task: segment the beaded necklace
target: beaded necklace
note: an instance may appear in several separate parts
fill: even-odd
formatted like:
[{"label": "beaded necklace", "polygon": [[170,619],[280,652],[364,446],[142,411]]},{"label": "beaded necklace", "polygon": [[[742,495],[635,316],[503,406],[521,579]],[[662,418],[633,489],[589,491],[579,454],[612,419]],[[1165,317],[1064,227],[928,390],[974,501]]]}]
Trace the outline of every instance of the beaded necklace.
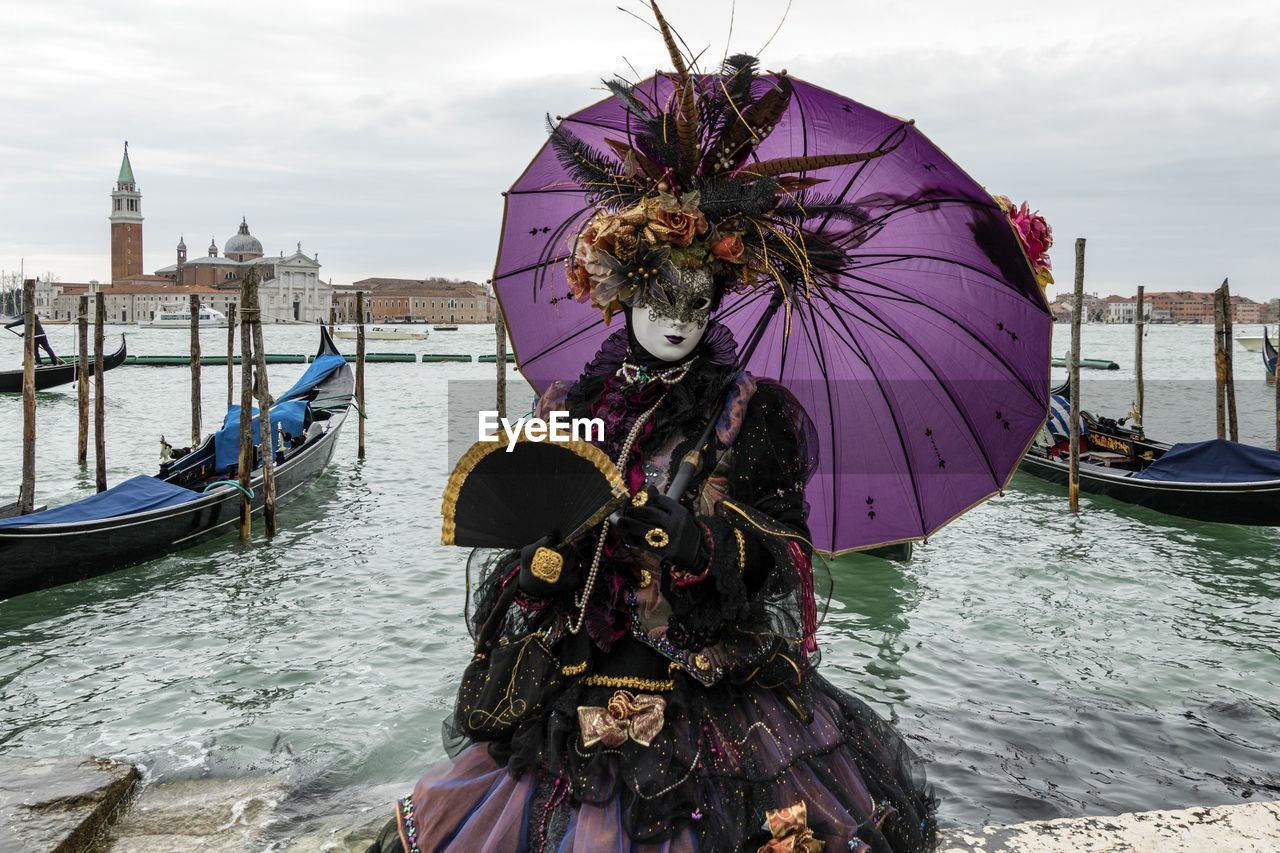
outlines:
[{"label": "beaded necklace", "polygon": [[676,366],[652,372],[646,365],[638,365],[625,360],[615,373],[628,384],[635,384],[639,382],[646,382],[656,379],[666,385],[671,386],[681,381],[687,374],[696,360],[696,357]]},{"label": "beaded necklace", "polygon": [[[592,562],[586,581],[580,594],[574,596],[575,605],[579,610],[577,621],[569,626],[570,633],[576,635],[581,629],[585,619],[587,603],[593,590],[598,575],[610,522],[606,519],[601,526]],[[664,393],[653,405],[636,419],[624,442],[616,464],[620,468],[624,465],[643,426],[667,397],[669,391]]]}]

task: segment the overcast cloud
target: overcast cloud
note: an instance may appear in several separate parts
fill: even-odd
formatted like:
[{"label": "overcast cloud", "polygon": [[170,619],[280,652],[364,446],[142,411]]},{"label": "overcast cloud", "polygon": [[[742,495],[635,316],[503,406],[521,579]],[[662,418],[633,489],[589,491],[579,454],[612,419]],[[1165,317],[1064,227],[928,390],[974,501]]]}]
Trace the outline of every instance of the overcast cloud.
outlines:
[{"label": "overcast cloud", "polygon": [[[213,5],[139,0],[0,2],[0,165],[0,266],[80,281],[109,276],[108,198],[125,138],[144,199],[146,269],[169,265],[180,233],[195,256],[234,233],[242,213],[270,254],[295,246],[319,253],[324,275],[341,284],[368,276],[454,276],[483,280],[491,272],[501,214],[501,195],[544,141],[543,114],[565,114],[598,98],[600,77],[666,65],[662,44],[650,29],[605,0],[422,2],[266,2]],[[1280,296],[1274,256],[1280,213],[1280,5],[1273,2],[1084,2],[1049,4],[795,0],[788,19],[762,57],[766,68],[783,69],[891,113],[908,117],[990,190],[1029,201],[1049,218],[1059,242],[1052,254],[1061,289],[1071,278],[1073,237],[1088,237],[1088,290],[1132,293],[1135,287],[1208,290],[1230,275],[1234,292],[1260,299]],[[729,0],[667,0],[664,10],[689,43],[718,60],[728,35]],[[732,49],[756,52],[777,25],[783,3],[739,0]]]}]

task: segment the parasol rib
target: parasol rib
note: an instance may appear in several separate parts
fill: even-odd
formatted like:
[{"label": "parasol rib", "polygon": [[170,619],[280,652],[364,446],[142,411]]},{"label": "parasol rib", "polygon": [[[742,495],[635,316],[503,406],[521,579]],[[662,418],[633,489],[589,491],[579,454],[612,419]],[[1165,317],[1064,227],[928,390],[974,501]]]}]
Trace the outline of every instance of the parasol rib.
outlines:
[{"label": "parasol rib", "polygon": [[[1002,354],[972,330],[939,308],[890,288],[886,285],[861,276],[846,272],[841,277],[861,282],[885,290],[889,290],[892,295],[866,293],[862,294],[874,298],[905,301],[919,306],[945,319],[970,337],[993,357],[998,360],[1008,373],[1017,378],[1023,389],[1035,399],[1039,400],[1038,391],[1023,378]],[[838,292],[845,292],[846,288],[836,285]],[[851,293],[860,291],[848,291]]]},{"label": "parasol rib", "polygon": [[[899,327],[862,301],[848,294],[844,294],[879,322],[886,332],[909,347],[911,351],[942,388],[955,410],[959,412],[972,440],[979,450],[993,482],[998,489],[1000,485],[999,479],[987,448],[975,430],[971,415],[956,397],[948,381],[938,371],[914,340],[909,341]],[[824,295],[835,311],[835,304]]]}]

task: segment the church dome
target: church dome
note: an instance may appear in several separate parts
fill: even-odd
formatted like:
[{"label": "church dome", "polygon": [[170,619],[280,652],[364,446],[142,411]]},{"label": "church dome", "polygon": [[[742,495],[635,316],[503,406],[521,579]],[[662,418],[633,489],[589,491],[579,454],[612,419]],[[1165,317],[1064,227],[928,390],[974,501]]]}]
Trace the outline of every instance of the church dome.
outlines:
[{"label": "church dome", "polygon": [[249,256],[262,257],[263,249],[261,242],[251,235],[246,221],[242,218],[238,233],[234,235],[226,242],[223,254],[228,257],[237,256]]}]

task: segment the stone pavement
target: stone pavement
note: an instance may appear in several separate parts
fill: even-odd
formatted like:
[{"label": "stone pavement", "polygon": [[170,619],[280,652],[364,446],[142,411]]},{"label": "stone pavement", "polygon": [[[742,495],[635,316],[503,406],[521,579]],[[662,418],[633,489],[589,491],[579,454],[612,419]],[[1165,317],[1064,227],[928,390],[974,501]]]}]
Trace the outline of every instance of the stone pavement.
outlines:
[{"label": "stone pavement", "polygon": [[939,847],[940,853],[1104,853],[1273,853],[1280,850],[1280,801],[1209,807],[1196,807],[1180,810],[1141,812],[1102,817],[1070,818],[946,832]]},{"label": "stone pavement", "polygon": [[7,759],[0,761],[0,850],[29,853],[79,853],[89,849],[105,832],[118,811],[129,802],[139,778],[137,770],[131,766],[107,760],[78,757],[53,757],[37,759]]},{"label": "stone pavement", "polygon": [[[391,804],[403,786],[384,786],[364,792],[356,803],[346,791],[329,791],[324,797],[290,790],[284,779],[273,777],[206,778],[152,784],[133,799],[139,776],[135,768],[107,760],[65,757],[0,761],[0,851],[30,853],[172,853],[177,850],[204,853],[362,853],[391,814]],[[1236,805],[1065,819],[946,831],[942,835],[939,853],[1255,853],[1280,851],[1280,802],[1254,802]]]}]

